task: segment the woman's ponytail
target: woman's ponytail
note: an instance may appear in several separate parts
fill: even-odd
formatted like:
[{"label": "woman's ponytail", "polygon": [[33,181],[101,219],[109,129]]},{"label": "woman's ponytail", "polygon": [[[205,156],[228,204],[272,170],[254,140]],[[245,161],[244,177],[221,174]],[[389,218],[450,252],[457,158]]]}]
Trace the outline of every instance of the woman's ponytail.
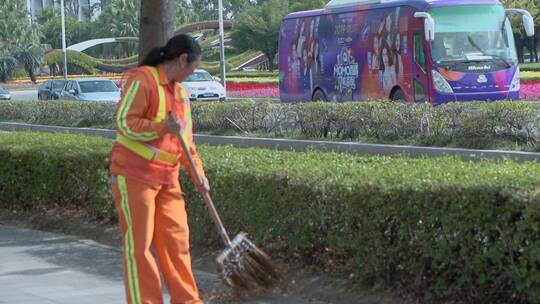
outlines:
[{"label": "woman's ponytail", "polygon": [[162,63],[176,58],[183,54],[188,54],[188,63],[199,58],[202,52],[200,47],[198,43],[193,38],[189,36],[184,34],[180,34],[173,37],[169,40],[165,46],[161,47],[156,47],[152,49],[144,59],[140,65],[141,66],[147,65],[150,66],[156,66]]}]

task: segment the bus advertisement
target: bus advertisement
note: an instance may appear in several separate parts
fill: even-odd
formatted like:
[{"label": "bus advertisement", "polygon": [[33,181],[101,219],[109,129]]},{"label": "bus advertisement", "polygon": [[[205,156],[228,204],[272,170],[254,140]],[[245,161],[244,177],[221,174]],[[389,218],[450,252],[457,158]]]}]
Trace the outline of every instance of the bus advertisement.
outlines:
[{"label": "bus advertisement", "polygon": [[281,25],[279,43],[280,98],[282,102],[296,102],[316,100],[337,102],[386,99],[413,102],[428,102],[435,105],[454,101],[518,99],[520,86],[518,60],[509,15],[521,15],[528,36],[534,35],[534,25],[532,17],[527,11],[518,9],[504,9],[499,0],[332,0],[322,9],[293,13],[285,17]]}]

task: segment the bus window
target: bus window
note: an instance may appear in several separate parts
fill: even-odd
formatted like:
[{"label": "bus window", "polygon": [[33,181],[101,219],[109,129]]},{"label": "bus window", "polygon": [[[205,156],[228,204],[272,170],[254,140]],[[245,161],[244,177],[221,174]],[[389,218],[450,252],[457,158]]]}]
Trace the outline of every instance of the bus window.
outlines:
[{"label": "bus window", "polygon": [[414,61],[421,67],[425,73],[427,70],[426,56],[424,48],[424,38],[422,33],[420,32],[415,32],[414,35]]},{"label": "bus window", "polygon": [[424,44],[424,40],[425,41],[423,32],[419,31],[415,31],[413,34],[413,47],[414,61],[417,66],[415,67],[416,73],[414,81],[414,102],[425,102],[427,98],[426,93],[427,73],[427,62]]}]

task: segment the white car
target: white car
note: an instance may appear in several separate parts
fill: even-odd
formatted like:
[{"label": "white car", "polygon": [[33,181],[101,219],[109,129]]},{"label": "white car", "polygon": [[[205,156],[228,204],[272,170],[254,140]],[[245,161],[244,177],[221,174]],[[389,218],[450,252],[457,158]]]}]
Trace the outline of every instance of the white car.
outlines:
[{"label": "white car", "polygon": [[220,82],[216,81],[216,79],[205,70],[195,70],[195,72],[188,77],[183,83],[190,93],[190,101],[207,100],[211,100],[226,101],[226,92],[224,88]]},{"label": "white car", "polygon": [[1,86],[0,88],[0,100],[9,100],[11,99],[11,95],[7,90],[2,88]]}]

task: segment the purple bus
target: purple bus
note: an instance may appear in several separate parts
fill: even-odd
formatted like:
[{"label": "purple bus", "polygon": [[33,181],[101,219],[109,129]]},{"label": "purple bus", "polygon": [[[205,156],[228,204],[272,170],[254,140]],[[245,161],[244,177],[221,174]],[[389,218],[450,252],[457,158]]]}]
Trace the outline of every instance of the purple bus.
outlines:
[{"label": "purple bus", "polygon": [[528,36],[534,35],[534,25],[532,17],[527,11],[518,9],[504,9],[499,0],[332,0],[322,9],[293,13],[285,17],[281,26],[279,41],[280,99],[284,102],[295,102],[315,100],[339,102],[343,101],[388,99],[439,104],[456,101],[518,99],[520,87],[518,60],[509,15],[521,15]]}]

